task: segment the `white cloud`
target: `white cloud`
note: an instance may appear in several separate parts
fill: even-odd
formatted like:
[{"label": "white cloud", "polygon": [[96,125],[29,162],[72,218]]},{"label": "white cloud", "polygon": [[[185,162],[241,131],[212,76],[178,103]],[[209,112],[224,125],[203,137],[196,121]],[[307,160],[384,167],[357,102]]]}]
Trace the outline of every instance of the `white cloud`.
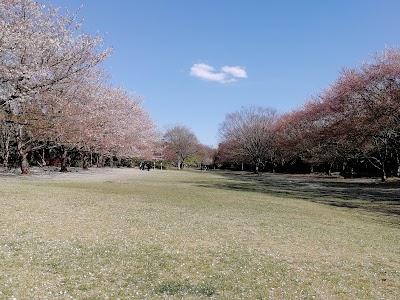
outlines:
[{"label": "white cloud", "polygon": [[247,78],[247,72],[242,68],[237,66],[235,67],[225,66],[221,68],[220,72],[216,72],[215,67],[202,63],[198,64],[194,64],[191,68],[190,75],[204,80],[217,82],[221,83],[225,83],[234,82],[238,80],[235,78]]},{"label": "white cloud", "polygon": [[206,64],[194,64],[191,68],[191,70],[190,75],[196,77],[206,80],[212,81],[223,82],[224,82],[226,75],[227,74],[221,73],[216,73],[214,67],[210,66]]},{"label": "white cloud", "polygon": [[221,68],[221,71],[227,73],[227,74],[231,74],[233,77],[240,78],[247,78],[247,74],[245,70],[241,67],[237,66],[233,67],[227,66],[225,66]]}]

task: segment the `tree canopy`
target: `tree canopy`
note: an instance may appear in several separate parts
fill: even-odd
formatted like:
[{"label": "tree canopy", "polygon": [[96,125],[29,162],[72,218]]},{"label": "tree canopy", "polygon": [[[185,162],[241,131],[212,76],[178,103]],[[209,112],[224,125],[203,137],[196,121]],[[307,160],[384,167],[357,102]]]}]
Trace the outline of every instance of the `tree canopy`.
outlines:
[{"label": "tree canopy", "polygon": [[142,100],[119,87],[113,87],[106,82],[108,76],[100,64],[111,55],[112,49],[103,47],[103,38],[99,36],[91,36],[82,31],[82,23],[76,22],[76,15],[68,13],[61,15],[57,9],[44,5],[32,0],[12,0],[0,2],[0,114],[1,142],[4,166],[8,164],[8,159],[12,150],[16,151],[21,159],[22,174],[29,172],[27,156],[36,149],[50,147],[62,149],[65,160],[67,151],[78,150],[83,154],[90,150],[100,155],[117,156],[135,156],[148,155],[157,139],[154,123],[141,105]]},{"label": "tree canopy", "polygon": [[259,166],[270,160],[273,165],[279,162],[281,170],[295,170],[300,162],[311,167],[322,167],[329,173],[334,166],[352,174],[355,167],[360,169],[367,164],[380,172],[382,179],[386,179],[388,169],[400,177],[400,50],[390,48],[373,56],[374,62],[364,63],[358,67],[344,69],[336,81],[328,88],[317,94],[304,104],[302,108],[278,116],[266,107],[263,112],[262,108],[244,108],[239,112],[228,114],[220,127],[221,141],[219,153],[224,161],[252,163],[257,171]]}]

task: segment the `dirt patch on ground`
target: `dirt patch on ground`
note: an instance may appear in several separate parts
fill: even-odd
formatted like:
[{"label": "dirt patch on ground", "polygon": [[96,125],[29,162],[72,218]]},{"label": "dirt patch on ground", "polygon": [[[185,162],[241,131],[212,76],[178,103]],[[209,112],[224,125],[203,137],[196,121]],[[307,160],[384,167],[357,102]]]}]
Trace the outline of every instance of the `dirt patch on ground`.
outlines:
[{"label": "dirt patch on ground", "polygon": [[30,175],[21,175],[20,169],[14,169],[0,168],[0,178],[10,178],[14,177],[16,178],[20,177],[26,179],[30,179],[34,180],[41,179],[46,180],[65,181],[69,180],[73,181],[80,180],[97,180],[100,178],[104,178],[125,176],[140,172],[140,170],[135,168],[107,168],[109,167],[101,168],[90,168],[86,170],[79,168],[72,167],[68,168],[68,172],[60,172],[60,168],[54,167],[30,167]]}]

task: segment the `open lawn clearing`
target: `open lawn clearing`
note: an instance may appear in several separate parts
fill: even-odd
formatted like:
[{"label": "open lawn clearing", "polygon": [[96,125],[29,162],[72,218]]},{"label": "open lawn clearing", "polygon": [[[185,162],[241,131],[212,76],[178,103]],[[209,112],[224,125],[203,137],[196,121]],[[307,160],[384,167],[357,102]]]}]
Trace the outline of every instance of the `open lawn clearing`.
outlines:
[{"label": "open lawn clearing", "polygon": [[140,171],[136,169],[94,169],[88,172],[61,174],[38,174],[28,177],[0,176],[0,299],[260,299],[398,299],[400,282],[400,224],[396,210],[396,199],[391,199],[392,210],[368,209],[360,205],[328,205],[316,202],[365,203],[362,185],[359,193],[345,199],[346,191],[336,193],[327,186],[316,195],[312,192],[320,183],[310,179],[310,189],[305,187],[307,181],[295,176],[278,175],[264,178],[225,172],[157,171]]}]

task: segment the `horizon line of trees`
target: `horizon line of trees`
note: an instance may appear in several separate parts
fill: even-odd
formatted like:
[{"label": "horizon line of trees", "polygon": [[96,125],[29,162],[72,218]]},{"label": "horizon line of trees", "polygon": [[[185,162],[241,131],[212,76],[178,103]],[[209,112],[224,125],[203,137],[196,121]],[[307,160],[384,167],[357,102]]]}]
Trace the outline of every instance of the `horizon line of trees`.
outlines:
[{"label": "horizon line of trees", "polygon": [[260,168],[283,172],[304,172],[324,169],[328,175],[334,169],[353,177],[356,171],[368,173],[379,172],[383,181],[389,175],[400,176],[400,50],[390,48],[373,56],[374,62],[361,64],[359,67],[343,69],[339,77],[332,85],[315,96],[301,108],[279,116],[274,109],[259,107],[243,107],[240,111],[227,114],[219,129],[221,140],[214,162],[222,166],[230,165],[237,167],[244,164],[250,166],[257,172]]}]

